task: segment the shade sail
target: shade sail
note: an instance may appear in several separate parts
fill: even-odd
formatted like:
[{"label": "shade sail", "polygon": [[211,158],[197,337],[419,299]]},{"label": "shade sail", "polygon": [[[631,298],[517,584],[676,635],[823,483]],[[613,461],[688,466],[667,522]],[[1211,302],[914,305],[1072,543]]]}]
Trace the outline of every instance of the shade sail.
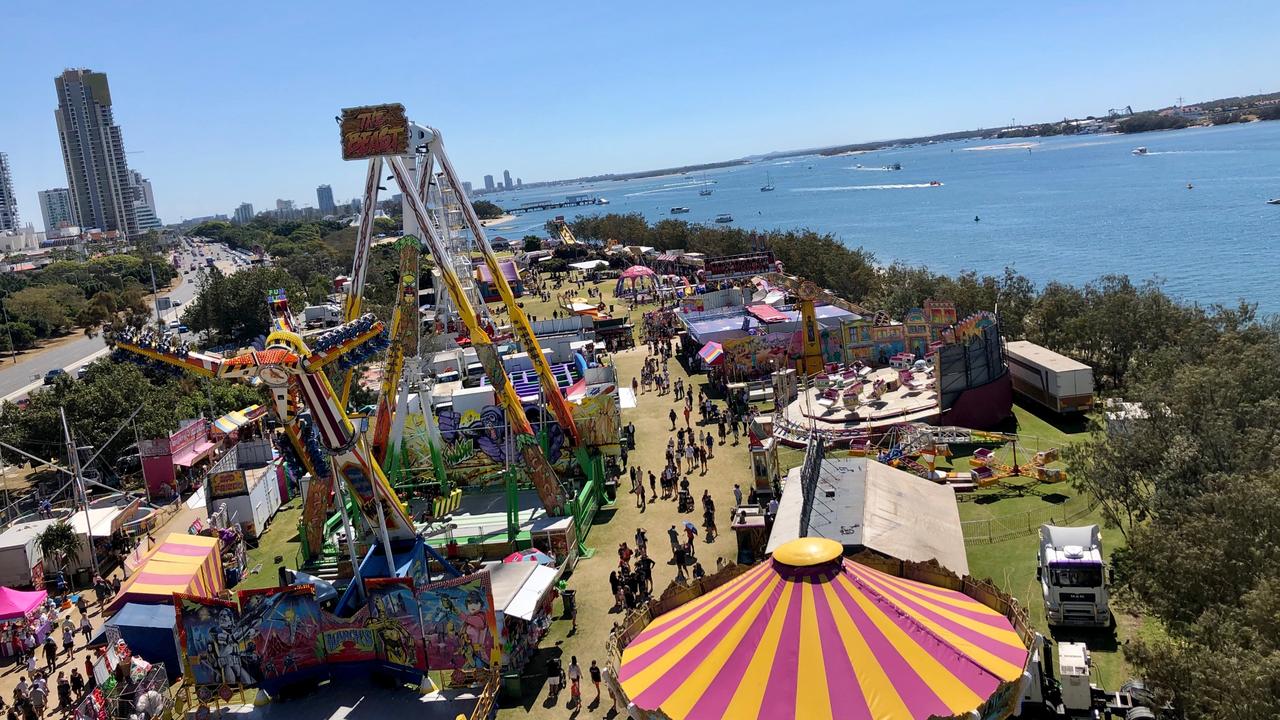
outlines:
[{"label": "shade sail", "polygon": [[714,364],[722,359],[724,354],[722,344],[712,341],[707,343],[699,350],[698,355],[705,364]]},{"label": "shade sail", "polygon": [[219,540],[215,538],[175,533],[171,533],[155,547],[108,605],[107,612],[113,613],[125,604],[131,602],[146,604],[172,603],[172,595],[176,592],[213,598],[225,585],[221,563]]},{"label": "shade sail", "polygon": [[630,701],[646,711],[661,711],[674,720],[816,718],[899,720],[960,716],[980,708],[997,692],[1017,690],[1029,652],[1004,616],[961,593],[888,575],[840,557],[841,544],[822,538],[803,538],[783,545],[771,558],[724,585],[657,618],[626,647],[618,677]]},{"label": "shade sail", "polygon": [[653,270],[645,266],[637,265],[633,265],[622,272],[619,279],[635,279],[645,277],[651,277],[656,274]]},{"label": "shade sail", "polygon": [[528,562],[532,562],[544,565],[555,566],[555,561],[548,555],[537,548],[512,553],[503,559],[503,563]]},{"label": "shade sail", "polygon": [[6,587],[0,587],[0,620],[7,620],[22,617],[45,601],[47,597],[47,592],[43,590],[29,591],[21,591]]}]

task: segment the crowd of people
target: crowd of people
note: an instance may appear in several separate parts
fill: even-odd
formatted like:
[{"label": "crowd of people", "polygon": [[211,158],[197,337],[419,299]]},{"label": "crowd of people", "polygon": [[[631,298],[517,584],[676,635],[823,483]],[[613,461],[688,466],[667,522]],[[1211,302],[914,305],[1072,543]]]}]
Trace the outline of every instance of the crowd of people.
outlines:
[{"label": "crowd of people", "polygon": [[[6,623],[0,629],[0,644],[16,659],[8,672],[21,674],[8,702],[0,696],[0,709],[5,712],[6,720],[36,720],[51,711],[60,716],[69,714],[93,685],[92,658],[85,658],[83,673],[74,660],[78,633],[82,638],[83,647],[87,647],[92,638],[94,629],[89,617],[90,609],[83,592],[73,603],[66,599],[66,608],[58,599],[50,598],[39,608],[24,618]],[[79,621],[73,620],[73,608],[79,615]],[[107,581],[96,578],[108,589]]]}]

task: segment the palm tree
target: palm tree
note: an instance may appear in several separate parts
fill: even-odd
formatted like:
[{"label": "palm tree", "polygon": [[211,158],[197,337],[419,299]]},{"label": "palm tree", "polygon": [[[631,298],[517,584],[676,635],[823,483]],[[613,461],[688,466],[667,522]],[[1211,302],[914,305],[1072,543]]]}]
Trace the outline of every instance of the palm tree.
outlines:
[{"label": "palm tree", "polygon": [[48,526],[35,537],[36,541],[45,557],[55,560],[58,570],[65,570],[69,558],[78,553],[83,546],[84,541],[69,522],[62,520]]}]

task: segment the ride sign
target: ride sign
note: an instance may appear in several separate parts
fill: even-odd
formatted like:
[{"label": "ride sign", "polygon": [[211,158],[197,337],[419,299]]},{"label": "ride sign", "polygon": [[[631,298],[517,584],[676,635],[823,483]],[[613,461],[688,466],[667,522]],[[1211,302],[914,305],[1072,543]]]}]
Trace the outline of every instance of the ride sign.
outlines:
[{"label": "ride sign", "polygon": [[352,160],[386,156],[410,154],[409,124],[404,106],[395,103],[381,105],[344,108],[340,120],[340,129],[343,160]]}]

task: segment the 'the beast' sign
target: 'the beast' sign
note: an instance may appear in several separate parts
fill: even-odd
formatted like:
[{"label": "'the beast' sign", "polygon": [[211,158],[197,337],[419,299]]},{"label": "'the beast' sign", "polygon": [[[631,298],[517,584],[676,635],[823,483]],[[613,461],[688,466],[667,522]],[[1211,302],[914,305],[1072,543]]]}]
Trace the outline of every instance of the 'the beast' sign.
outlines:
[{"label": "'the beast' sign", "polygon": [[396,103],[342,109],[341,128],[342,155],[344,160],[354,160],[382,156],[405,155],[410,151],[408,119],[403,105]]}]

